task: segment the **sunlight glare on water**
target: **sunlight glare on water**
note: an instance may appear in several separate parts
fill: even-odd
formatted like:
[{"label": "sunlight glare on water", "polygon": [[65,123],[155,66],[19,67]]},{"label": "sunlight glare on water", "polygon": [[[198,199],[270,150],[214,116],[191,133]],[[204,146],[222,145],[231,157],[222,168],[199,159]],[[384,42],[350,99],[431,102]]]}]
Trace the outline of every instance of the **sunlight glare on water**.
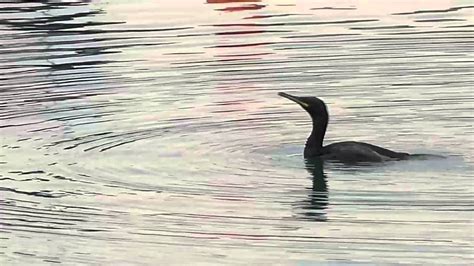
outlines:
[{"label": "sunlight glare on water", "polygon": [[[444,264],[469,265],[473,258],[473,103],[473,4],[469,1],[356,1],[231,1],[227,0],[185,1],[16,1],[0,4],[0,265],[81,264],[267,265],[364,264]],[[312,125],[309,116],[297,105],[276,95],[280,92],[319,97],[327,103],[331,117],[324,143],[348,140],[363,141],[399,151],[445,155],[444,159],[436,158],[354,166],[329,163],[305,162],[301,152]]]}]

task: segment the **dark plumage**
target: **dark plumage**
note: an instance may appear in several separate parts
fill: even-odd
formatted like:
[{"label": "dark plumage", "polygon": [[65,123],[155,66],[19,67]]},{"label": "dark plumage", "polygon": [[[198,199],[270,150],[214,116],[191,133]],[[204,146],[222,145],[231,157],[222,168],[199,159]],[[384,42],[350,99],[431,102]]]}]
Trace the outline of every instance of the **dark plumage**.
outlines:
[{"label": "dark plumage", "polygon": [[311,117],[313,125],[312,131],[305,144],[304,155],[305,158],[313,158],[317,157],[326,160],[337,161],[345,163],[370,162],[378,162],[390,160],[399,160],[408,159],[410,154],[402,152],[397,152],[367,143],[351,141],[339,142],[323,146],[323,141],[328,123],[329,115],[325,104],[321,99],[314,97],[298,97],[280,91],[279,95],[297,103],[308,112]]}]

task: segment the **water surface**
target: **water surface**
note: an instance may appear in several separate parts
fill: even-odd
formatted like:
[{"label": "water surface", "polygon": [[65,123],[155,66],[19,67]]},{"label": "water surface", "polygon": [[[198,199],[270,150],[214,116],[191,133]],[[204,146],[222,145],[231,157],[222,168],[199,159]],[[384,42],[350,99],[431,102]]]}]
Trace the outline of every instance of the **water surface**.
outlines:
[{"label": "water surface", "polygon": [[[469,264],[473,258],[473,103],[473,8],[471,1],[398,1],[396,6],[378,2],[340,1],[206,1],[170,1],[50,1],[0,4],[0,261],[2,265],[39,264],[208,264],[309,265],[328,263],[341,264]],[[446,159],[418,160],[367,166],[304,163],[301,153],[310,128],[308,116],[296,105],[276,95],[278,91],[320,97],[328,103],[331,119],[325,142],[354,140],[372,143],[400,151],[447,155]]]}]

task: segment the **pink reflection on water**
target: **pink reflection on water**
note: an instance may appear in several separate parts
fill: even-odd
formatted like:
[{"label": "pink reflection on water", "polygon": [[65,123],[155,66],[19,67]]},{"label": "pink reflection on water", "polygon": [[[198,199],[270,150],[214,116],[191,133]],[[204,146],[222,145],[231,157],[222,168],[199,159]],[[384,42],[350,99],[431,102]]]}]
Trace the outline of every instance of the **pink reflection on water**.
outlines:
[{"label": "pink reflection on water", "polygon": [[[267,46],[275,42],[262,41],[258,40],[258,35],[270,32],[262,29],[260,26],[256,25],[250,29],[247,27],[229,27],[225,26],[221,27],[226,30],[214,33],[215,36],[221,36],[215,39],[216,43],[208,47],[215,57],[225,57],[229,60],[238,59],[242,53],[246,57],[251,57],[258,58],[264,55],[272,54],[272,52],[267,50],[261,52],[261,47]],[[231,12],[240,11],[246,13],[251,13],[245,17],[255,15],[250,12],[262,9],[268,5],[262,4],[244,4],[246,5],[226,6],[228,7],[214,9],[218,11]],[[250,2],[263,2],[260,0],[256,1],[248,0],[209,0],[205,3],[210,4],[247,3]],[[250,53],[245,48],[255,49]],[[240,16],[239,20],[243,18]]]},{"label": "pink reflection on water", "polygon": [[207,0],[206,2],[209,4],[214,4],[231,3],[240,3],[257,2],[261,2],[261,0]]},{"label": "pink reflection on water", "polygon": [[234,7],[228,7],[220,9],[215,9],[219,11],[232,12],[249,10],[257,10],[261,9],[265,7],[265,5],[252,4],[250,5],[245,5]]}]

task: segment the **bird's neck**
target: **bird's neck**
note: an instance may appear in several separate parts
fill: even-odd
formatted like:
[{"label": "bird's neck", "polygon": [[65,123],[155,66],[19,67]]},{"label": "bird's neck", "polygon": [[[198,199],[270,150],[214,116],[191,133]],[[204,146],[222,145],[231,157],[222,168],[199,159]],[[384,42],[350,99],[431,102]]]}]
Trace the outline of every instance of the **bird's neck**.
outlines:
[{"label": "bird's neck", "polygon": [[323,117],[324,118],[320,118],[314,119],[313,117],[313,126],[312,131],[305,144],[304,157],[313,157],[321,155],[322,148],[323,146],[323,142],[328,122],[328,119]]}]

